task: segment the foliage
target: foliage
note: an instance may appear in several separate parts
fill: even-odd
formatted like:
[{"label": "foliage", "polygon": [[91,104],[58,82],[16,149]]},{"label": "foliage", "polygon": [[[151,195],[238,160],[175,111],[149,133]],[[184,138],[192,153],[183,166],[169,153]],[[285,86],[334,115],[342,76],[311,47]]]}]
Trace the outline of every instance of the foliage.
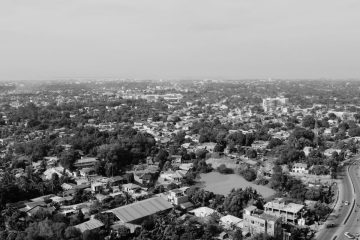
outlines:
[{"label": "foliage", "polygon": [[225,174],[230,174],[234,173],[234,170],[230,168],[227,168],[225,164],[221,164],[221,165],[217,167],[217,171],[220,173]]},{"label": "foliage", "polygon": [[246,188],[245,190],[241,189],[237,189],[237,190],[233,189],[225,199],[224,202],[224,210],[228,212],[230,214],[241,218],[243,213],[243,209],[249,204],[255,203],[258,204],[262,204],[263,202],[262,196],[258,194],[257,191],[251,188]]}]

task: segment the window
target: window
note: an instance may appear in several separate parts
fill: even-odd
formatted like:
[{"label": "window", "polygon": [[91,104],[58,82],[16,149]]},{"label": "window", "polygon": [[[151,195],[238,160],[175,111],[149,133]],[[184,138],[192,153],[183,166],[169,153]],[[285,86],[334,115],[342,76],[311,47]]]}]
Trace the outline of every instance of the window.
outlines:
[{"label": "window", "polygon": [[264,223],[260,223],[260,226],[263,227],[265,226]]},{"label": "window", "polygon": [[254,221],[252,219],[251,223],[254,224]]}]

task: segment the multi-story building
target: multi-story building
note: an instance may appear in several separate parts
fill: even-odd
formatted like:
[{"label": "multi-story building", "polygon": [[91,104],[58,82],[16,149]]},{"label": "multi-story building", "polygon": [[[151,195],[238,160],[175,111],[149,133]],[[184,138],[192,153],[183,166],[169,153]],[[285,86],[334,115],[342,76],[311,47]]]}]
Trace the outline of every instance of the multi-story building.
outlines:
[{"label": "multi-story building", "polygon": [[293,174],[294,173],[307,174],[309,173],[309,171],[306,163],[295,163],[292,169]]},{"label": "multi-story building", "polygon": [[272,112],[282,108],[288,106],[289,102],[289,99],[287,98],[281,97],[278,97],[274,98],[267,98],[263,99],[263,108],[265,112]]},{"label": "multi-story building", "polygon": [[170,191],[169,190],[168,201],[175,205],[180,205],[180,204],[188,202],[188,196],[182,190],[178,189],[174,189]]},{"label": "multi-story building", "polygon": [[282,231],[281,225],[282,223],[282,218],[264,213],[256,208],[255,206],[251,206],[245,209],[244,208],[243,220],[244,230],[243,228],[244,233],[246,231],[250,233],[251,235],[256,234],[265,234],[269,236],[275,237],[275,239],[281,239]]},{"label": "multi-story building", "polygon": [[297,224],[298,221],[301,217],[302,210],[304,209],[304,205],[300,204],[291,203],[287,203],[281,199],[276,199],[276,200],[266,203],[264,207],[265,211],[265,213],[274,216],[280,217],[282,218],[284,222],[288,222],[290,223]]}]

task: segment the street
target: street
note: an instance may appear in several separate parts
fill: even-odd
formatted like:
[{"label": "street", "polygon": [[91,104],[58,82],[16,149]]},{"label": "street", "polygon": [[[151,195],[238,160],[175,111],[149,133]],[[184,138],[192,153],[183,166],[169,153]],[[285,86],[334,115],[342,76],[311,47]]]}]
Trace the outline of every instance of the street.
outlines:
[{"label": "street", "polygon": [[[355,235],[359,231],[360,211],[358,204],[360,204],[360,193],[359,172],[359,168],[356,160],[348,166],[346,166],[343,172],[343,179],[342,190],[339,197],[338,203],[340,204],[340,208],[335,208],[333,213],[329,217],[327,222],[335,223],[335,227],[331,228],[326,228],[322,229],[317,238],[321,240],[344,239],[348,239],[344,234],[345,232],[349,232]],[[345,206],[344,201],[348,201],[349,205]]]}]

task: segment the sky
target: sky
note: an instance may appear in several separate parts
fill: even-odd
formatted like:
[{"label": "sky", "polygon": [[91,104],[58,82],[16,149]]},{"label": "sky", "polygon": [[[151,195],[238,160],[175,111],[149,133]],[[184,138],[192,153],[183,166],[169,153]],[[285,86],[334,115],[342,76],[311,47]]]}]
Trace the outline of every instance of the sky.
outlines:
[{"label": "sky", "polygon": [[311,78],[360,78],[360,0],[185,0],[0,0],[0,80],[37,80],[95,78],[175,79],[246,79],[279,78],[288,79]]}]

